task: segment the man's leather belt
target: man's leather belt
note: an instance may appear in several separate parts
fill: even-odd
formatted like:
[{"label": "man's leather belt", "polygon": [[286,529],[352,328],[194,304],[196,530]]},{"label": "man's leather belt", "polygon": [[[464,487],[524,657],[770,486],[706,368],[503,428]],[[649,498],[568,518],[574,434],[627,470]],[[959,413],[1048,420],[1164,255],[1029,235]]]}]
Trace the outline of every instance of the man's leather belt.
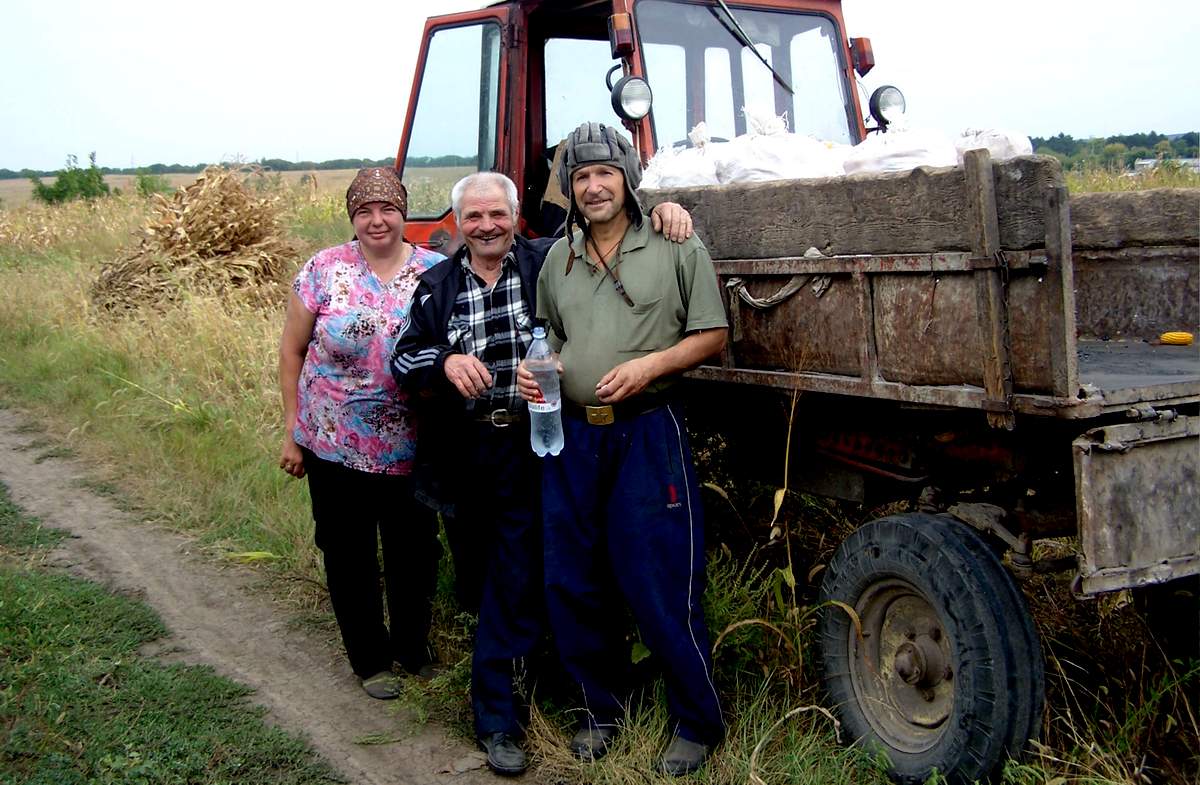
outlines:
[{"label": "man's leather belt", "polygon": [[523,422],[527,416],[527,411],[522,403],[521,409],[513,409],[499,408],[486,413],[477,413],[473,418],[474,422],[486,423],[498,428],[505,428],[513,424]]},{"label": "man's leather belt", "polygon": [[592,425],[609,425],[619,421],[627,421],[639,415],[667,406],[671,402],[666,396],[655,394],[645,394],[611,405],[582,405],[563,399],[563,412],[569,416],[585,420]]}]

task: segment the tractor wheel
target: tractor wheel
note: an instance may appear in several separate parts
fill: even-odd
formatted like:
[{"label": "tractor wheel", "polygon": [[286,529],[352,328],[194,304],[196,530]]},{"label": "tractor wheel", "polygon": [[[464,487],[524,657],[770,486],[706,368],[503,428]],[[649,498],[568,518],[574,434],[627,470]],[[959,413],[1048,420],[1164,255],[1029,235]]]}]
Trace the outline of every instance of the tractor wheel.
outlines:
[{"label": "tractor wheel", "polygon": [[985,541],[966,525],[947,517],[916,513],[885,517],[861,527],[839,546],[827,569],[821,592],[823,602],[837,601],[855,610],[862,632],[844,609],[830,603],[823,612],[819,632],[824,683],[849,739],[888,755],[893,780],[908,785],[924,782],[935,769],[951,783],[970,783],[992,777],[1006,758],[1017,756],[1039,729],[1044,698],[1044,674],[1039,643],[1021,593]]}]

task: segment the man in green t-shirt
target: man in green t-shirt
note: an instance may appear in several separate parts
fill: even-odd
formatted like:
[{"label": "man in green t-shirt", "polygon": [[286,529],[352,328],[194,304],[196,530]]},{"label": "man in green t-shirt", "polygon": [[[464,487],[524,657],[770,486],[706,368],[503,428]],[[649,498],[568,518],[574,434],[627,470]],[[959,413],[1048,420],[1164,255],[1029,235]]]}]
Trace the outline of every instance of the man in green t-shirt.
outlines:
[{"label": "man in green t-shirt", "polygon": [[[710,256],[697,237],[675,245],[650,232],[635,192],[642,173],[635,149],[612,128],[588,122],[568,138],[559,177],[570,202],[566,235],[551,248],[538,279],[537,315],[548,322],[551,341],[561,354],[565,446],[559,455],[545,458],[543,481],[545,572],[549,618],[564,665],[583,690],[585,718],[570,747],[585,760],[602,756],[614,735],[630,693],[620,603],[631,608],[644,642],[662,664],[674,736],[661,761],[664,772],[681,775],[698,769],[725,730],[713,680],[708,635],[700,605],[705,581],[702,513],[686,430],[671,389],[682,373],[720,351],[726,340],[727,322]],[[517,382],[525,400],[538,401],[542,394],[532,375],[522,367]]]}]

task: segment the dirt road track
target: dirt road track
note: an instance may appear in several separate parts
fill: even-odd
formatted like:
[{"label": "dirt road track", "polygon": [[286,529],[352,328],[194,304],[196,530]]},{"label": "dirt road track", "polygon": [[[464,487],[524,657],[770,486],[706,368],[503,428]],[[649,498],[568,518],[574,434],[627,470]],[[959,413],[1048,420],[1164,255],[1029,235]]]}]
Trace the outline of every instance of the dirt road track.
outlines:
[{"label": "dirt road track", "polygon": [[[72,533],[52,555],[51,562],[123,594],[136,596],[152,606],[174,634],[160,647],[184,662],[210,665],[222,674],[257,690],[253,699],[267,708],[270,722],[307,738],[315,749],[350,782],[365,785],[472,785],[497,782],[491,774],[478,768],[480,757],[466,742],[450,739],[440,728],[418,724],[363,694],[340,652],[289,625],[279,609],[254,588],[257,578],[246,568],[213,565],[190,551],[190,543],[179,535],[134,521],[107,499],[81,487],[85,469],[73,459],[49,458],[39,461],[39,450],[29,448],[40,436],[26,432],[30,418],[13,409],[0,409],[0,477],[15,503],[48,525]],[[357,745],[354,740],[373,734],[401,738],[393,744]]]}]

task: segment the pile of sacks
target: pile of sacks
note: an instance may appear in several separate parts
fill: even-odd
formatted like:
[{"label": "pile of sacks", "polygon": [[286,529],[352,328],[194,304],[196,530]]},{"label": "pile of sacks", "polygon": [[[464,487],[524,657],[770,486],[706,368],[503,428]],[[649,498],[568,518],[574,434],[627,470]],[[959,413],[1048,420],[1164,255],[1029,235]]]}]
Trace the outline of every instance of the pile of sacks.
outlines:
[{"label": "pile of sacks", "polygon": [[1033,153],[1028,136],[1012,132],[994,129],[964,131],[956,141],[938,131],[893,125],[887,133],[872,133],[859,145],[839,144],[788,132],[786,117],[759,116],[746,109],[748,133],[727,142],[712,141],[703,121],[688,134],[692,146],[687,148],[666,148],[658,152],[647,165],[641,186],[647,188],[665,188],[807,178],[828,178],[851,174],[907,171],[919,166],[942,167],[960,165],[966,150],[987,149],[995,161]]}]

